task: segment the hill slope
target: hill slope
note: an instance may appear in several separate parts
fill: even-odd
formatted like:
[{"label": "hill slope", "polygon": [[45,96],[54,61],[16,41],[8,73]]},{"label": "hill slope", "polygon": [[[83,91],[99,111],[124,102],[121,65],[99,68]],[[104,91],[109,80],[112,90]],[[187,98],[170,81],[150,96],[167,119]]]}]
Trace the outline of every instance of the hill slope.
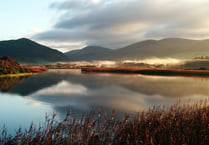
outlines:
[{"label": "hill slope", "polygon": [[79,50],[75,50],[65,53],[65,55],[69,57],[70,60],[79,61],[85,60],[86,61],[95,60],[99,60],[105,58],[107,54],[108,56],[112,51],[112,50],[107,48],[94,46],[89,46]]},{"label": "hill slope", "polygon": [[35,67],[37,68],[31,67],[27,67],[19,66],[21,65],[12,58],[8,56],[1,56],[0,59],[0,75],[16,74],[23,73],[39,73],[44,72],[49,70],[47,68]]},{"label": "hill slope", "polygon": [[148,40],[133,44],[123,48],[117,50],[112,54],[109,55],[110,58],[123,59],[141,59],[153,57],[157,57],[161,58],[166,57],[183,58],[186,59],[186,58],[190,59],[195,57],[209,54],[209,40],[193,40],[177,38],[165,38],[167,39],[157,40]]},{"label": "hill slope", "polygon": [[[103,53],[98,49],[93,53],[95,54],[89,53],[90,51],[85,50],[84,52],[85,48],[80,50],[73,51],[66,53],[71,59],[72,56],[73,57],[78,59],[76,60],[84,60],[88,57],[88,60],[104,60],[105,59],[110,60],[114,60],[135,59],[142,59],[154,57],[164,58],[167,57],[180,58],[187,59],[191,59],[198,56],[204,56],[209,55],[209,40],[193,40],[177,38],[165,38],[167,39],[157,40],[147,40],[143,41],[130,45],[126,47],[111,51],[110,49],[104,53]],[[92,55],[93,56],[97,56],[98,57],[93,57],[95,59],[92,59]]]},{"label": "hill slope", "polygon": [[3,56],[10,56],[12,57],[19,62],[24,63],[44,63],[60,61],[67,61],[68,59],[64,54],[58,51],[45,46],[39,44],[35,42],[25,38],[23,38],[16,40],[0,41],[0,55]]}]

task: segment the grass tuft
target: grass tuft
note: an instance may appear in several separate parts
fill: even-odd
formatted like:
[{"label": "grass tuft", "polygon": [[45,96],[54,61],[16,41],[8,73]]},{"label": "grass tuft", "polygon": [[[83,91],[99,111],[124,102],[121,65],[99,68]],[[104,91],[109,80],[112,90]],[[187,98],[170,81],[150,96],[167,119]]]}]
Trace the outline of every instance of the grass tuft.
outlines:
[{"label": "grass tuft", "polygon": [[49,145],[64,144],[102,144],[126,144],[130,145],[139,144],[147,145],[162,144],[170,145],[177,144],[193,144],[204,145],[209,143],[209,106],[206,101],[204,102],[200,102],[193,104],[183,105],[179,102],[167,109],[159,106],[155,106],[148,111],[139,113],[133,117],[126,116],[121,120],[117,119],[114,109],[111,114],[107,114],[100,109],[98,112],[92,111],[85,117],[82,116],[80,119],[76,119],[72,114],[70,110],[63,121],[57,122],[55,121],[56,113],[54,113],[50,119],[46,114],[46,121],[44,125],[37,127],[32,123],[29,129],[24,130],[20,128],[13,137],[6,132],[6,127],[4,126],[1,133],[0,144],[19,144],[17,145],[30,144],[38,145],[41,144]]}]

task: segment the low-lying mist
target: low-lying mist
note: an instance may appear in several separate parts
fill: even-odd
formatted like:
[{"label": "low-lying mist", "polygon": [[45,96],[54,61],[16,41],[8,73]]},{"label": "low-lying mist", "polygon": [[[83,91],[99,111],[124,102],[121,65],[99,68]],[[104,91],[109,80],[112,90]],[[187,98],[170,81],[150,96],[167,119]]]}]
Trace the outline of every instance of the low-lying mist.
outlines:
[{"label": "low-lying mist", "polygon": [[136,60],[125,60],[122,62],[127,63],[141,63],[153,65],[161,65],[159,64],[168,65],[177,65],[182,64],[186,61],[182,60],[173,58],[146,58],[148,59]]},{"label": "low-lying mist", "polygon": [[172,58],[158,58],[154,57],[154,58],[141,59],[137,60],[125,60],[121,62],[126,66],[144,67],[150,67],[165,68],[165,67],[168,68],[178,68],[180,66],[184,65],[186,61],[187,60]]},{"label": "low-lying mist", "polygon": [[119,61],[111,60],[104,60],[86,61],[67,62],[60,63],[59,65],[58,64],[53,64],[58,66],[60,65],[63,66],[77,66],[96,67],[134,67],[153,68],[163,68],[190,69],[209,69],[209,59],[183,59],[169,58],[171,57],[165,58],[160,58],[155,57],[151,58],[130,60],[117,60]]},{"label": "low-lying mist", "polygon": [[162,66],[166,67],[171,66],[177,66],[185,64],[186,60],[179,59],[173,58],[158,58],[154,57],[156,58],[151,58],[135,60],[131,60],[115,61],[95,61],[92,63],[100,67],[117,67],[124,66],[124,64],[127,66],[132,66],[134,64],[139,66],[145,64],[143,65],[152,66]]}]

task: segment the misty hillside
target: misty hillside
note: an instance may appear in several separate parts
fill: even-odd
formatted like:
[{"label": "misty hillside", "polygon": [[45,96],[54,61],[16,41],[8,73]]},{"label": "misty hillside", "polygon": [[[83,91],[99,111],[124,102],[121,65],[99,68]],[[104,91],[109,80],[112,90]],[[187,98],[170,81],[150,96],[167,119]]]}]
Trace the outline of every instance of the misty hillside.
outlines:
[{"label": "misty hillside", "polygon": [[146,40],[115,50],[97,46],[89,46],[79,50],[75,50],[68,52],[64,54],[63,53],[45,46],[39,44],[35,42],[28,39],[22,38],[23,39],[4,41],[0,41],[0,56],[11,56],[16,60],[21,63],[47,63],[61,61],[67,61],[71,60],[76,61],[80,61],[103,60],[113,60],[136,59],[142,59],[154,57],[162,58],[169,57],[177,58],[190,59],[197,57],[204,56],[209,56],[209,40],[193,40],[177,38],[168,38],[160,40]]},{"label": "misty hillside", "polygon": [[[117,49],[118,50],[107,51],[102,56],[102,53],[98,50],[95,51],[93,56],[89,51],[83,51],[83,49],[79,50],[76,50],[76,53],[73,53],[73,51],[66,53],[71,55],[72,53],[74,58],[77,58],[77,60],[84,60],[88,57],[88,60],[101,59],[115,60],[130,59],[143,59],[147,58],[156,57],[163,58],[168,57],[188,59],[191,59],[195,57],[201,56],[205,56],[209,55],[209,40],[193,40],[177,38],[165,38],[167,39],[157,40],[147,40],[136,43],[123,48]],[[82,53],[82,55],[79,54]],[[94,56],[99,56],[97,57]]]},{"label": "misty hillside", "polygon": [[182,58],[186,59],[186,58],[190,59],[195,57],[198,56],[204,56],[208,54],[209,56],[209,40],[194,40],[175,38],[165,38],[167,39],[157,40],[148,40],[133,44],[115,51],[114,53],[110,55],[110,58],[123,59],[141,59],[153,57],[160,57],[158,58],[167,57]]},{"label": "misty hillside", "polygon": [[19,62],[24,63],[47,63],[59,61],[68,61],[68,57],[66,57],[63,53],[45,46],[39,44],[35,42],[25,38],[20,39],[16,40],[0,41],[0,56],[10,56],[12,57]]},{"label": "misty hillside", "polygon": [[106,56],[110,54],[113,50],[107,48],[94,46],[89,46],[87,47],[86,47],[80,50],[75,50],[65,53],[69,58],[71,60],[77,61],[78,59],[79,61],[82,60],[88,61],[93,60],[99,60],[105,58],[106,58]]}]

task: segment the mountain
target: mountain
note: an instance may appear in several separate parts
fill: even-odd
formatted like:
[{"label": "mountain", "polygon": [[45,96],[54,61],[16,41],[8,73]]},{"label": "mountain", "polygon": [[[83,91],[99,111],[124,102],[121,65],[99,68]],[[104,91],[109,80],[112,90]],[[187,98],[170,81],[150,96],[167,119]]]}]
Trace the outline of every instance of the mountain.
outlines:
[{"label": "mountain", "polygon": [[178,38],[167,38],[159,40],[147,40],[132,44],[128,46],[118,49],[114,50],[107,48],[96,46],[88,46],[84,48],[79,50],[75,50],[68,52],[64,54],[63,53],[45,46],[39,44],[35,42],[25,38],[20,38],[22,39],[5,41],[0,41],[0,56],[11,56],[16,60],[21,63],[48,63],[60,61],[67,61],[71,60],[76,61],[80,61],[103,60],[114,60],[137,59],[142,59],[155,57],[162,58],[170,57],[174,58],[185,59],[191,59],[196,57],[205,56],[209,56],[209,40],[194,40]]},{"label": "mountain", "polygon": [[95,46],[89,46],[79,50],[75,50],[65,53],[65,55],[69,57],[70,60],[77,61],[83,61],[98,60],[105,58],[108,54],[112,52],[113,50],[107,48]]},{"label": "mountain", "polygon": [[24,63],[47,63],[59,61],[68,61],[68,57],[63,54],[63,53],[45,46],[39,44],[35,42],[25,38],[23,38],[16,40],[0,41],[0,55],[3,56],[10,56],[12,57],[19,62]]},{"label": "mountain", "polygon": [[133,44],[123,48],[117,50],[113,53],[109,55],[109,58],[124,59],[142,59],[154,57],[165,58],[165,57],[182,58],[184,59],[189,58],[193,58],[197,56],[205,55],[208,53],[209,55],[209,40],[193,40],[177,38],[165,38],[167,39],[155,40],[147,40]]},{"label": "mountain", "polygon": [[87,48],[91,48],[90,46],[80,50],[77,50],[66,53],[69,57],[69,58],[73,57],[77,59],[78,60],[84,60],[88,58],[87,60],[105,60],[103,59],[110,60],[114,60],[135,59],[142,59],[156,57],[163,58],[170,57],[182,59],[191,59],[195,57],[202,56],[209,56],[209,40],[194,40],[178,38],[164,38],[166,39],[156,40],[147,40],[143,41],[115,50],[111,50],[109,49],[103,53],[104,49],[105,48],[99,47],[95,47],[99,49],[85,49]]}]

